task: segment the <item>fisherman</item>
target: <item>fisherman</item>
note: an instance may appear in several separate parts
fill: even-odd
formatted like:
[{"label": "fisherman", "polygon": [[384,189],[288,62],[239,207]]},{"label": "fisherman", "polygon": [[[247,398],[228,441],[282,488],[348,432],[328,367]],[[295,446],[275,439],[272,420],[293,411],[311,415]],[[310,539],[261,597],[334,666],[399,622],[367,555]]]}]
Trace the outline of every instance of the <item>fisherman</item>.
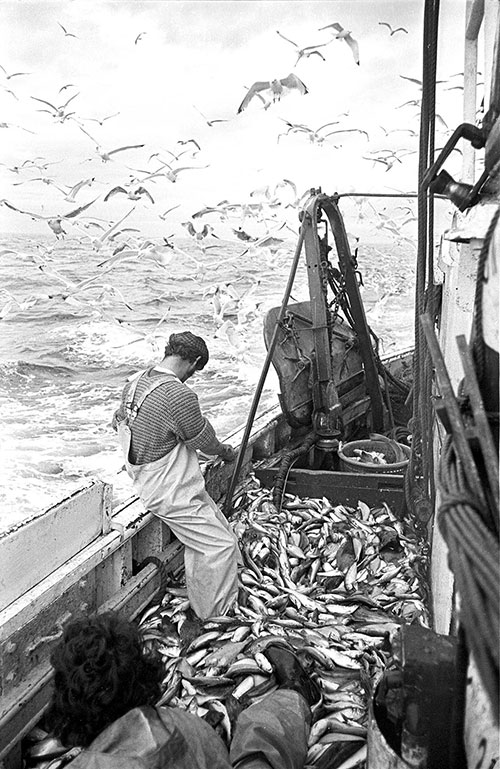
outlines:
[{"label": "fisherman", "polygon": [[219,441],[210,422],[202,415],[197,396],[185,383],[195,372],[203,369],[208,362],[209,354],[205,340],[188,331],[170,334],[162,362],[132,376],[123,389],[121,405],[114,415],[112,424],[118,435],[124,454],[126,470],[133,481],[134,489],[147,509],[166,523],[174,534],[186,546],[184,555],[187,592],[192,609],[199,619],[227,613],[237,601],[237,565],[241,558],[236,537],[224,516],[207,492],[196,451],[220,456],[224,462],[235,461],[235,450],[229,445]]},{"label": "fisherman", "polygon": [[302,769],[306,756],[312,706],[320,701],[320,691],[290,650],[278,644],[268,646],[265,653],[273,666],[279,688],[239,714],[229,752],[219,736],[206,721],[179,708],[154,706],[161,696],[161,681],[165,673],[161,659],[144,651],[139,628],[113,612],[99,616],[76,619],[67,625],[51,656],[54,673],[54,686],[46,721],[54,735],[76,756],[71,763],[71,769],[221,769]]}]

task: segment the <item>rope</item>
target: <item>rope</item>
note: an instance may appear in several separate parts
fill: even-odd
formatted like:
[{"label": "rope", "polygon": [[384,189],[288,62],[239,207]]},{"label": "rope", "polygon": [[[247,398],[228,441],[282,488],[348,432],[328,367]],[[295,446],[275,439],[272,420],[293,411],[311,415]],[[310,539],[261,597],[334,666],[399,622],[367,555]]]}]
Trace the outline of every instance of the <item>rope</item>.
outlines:
[{"label": "rope", "polygon": [[449,561],[460,597],[459,616],[468,647],[474,658],[483,686],[489,697],[495,718],[499,718],[500,623],[500,608],[498,600],[498,586],[500,582],[500,544],[498,538],[488,526],[489,513],[479,501],[467,484],[459,459],[455,453],[452,438],[448,435],[445,440],[440,465],[440,484],[443,494],[438,514],[438,524],[449,549]]}]

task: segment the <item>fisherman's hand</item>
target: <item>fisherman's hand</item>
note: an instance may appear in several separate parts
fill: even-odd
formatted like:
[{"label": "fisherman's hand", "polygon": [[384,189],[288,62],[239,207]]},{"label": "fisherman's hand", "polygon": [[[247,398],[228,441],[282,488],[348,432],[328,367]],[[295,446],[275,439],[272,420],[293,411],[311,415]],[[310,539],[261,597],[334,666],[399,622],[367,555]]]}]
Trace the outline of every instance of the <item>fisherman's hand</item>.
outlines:
[{"label": "fisherman's hand", "polygon": [[219,455],[224,462],[226,463],[235,461],[238,453],[234,450],[230,444],[222,444],[222,449]]}]

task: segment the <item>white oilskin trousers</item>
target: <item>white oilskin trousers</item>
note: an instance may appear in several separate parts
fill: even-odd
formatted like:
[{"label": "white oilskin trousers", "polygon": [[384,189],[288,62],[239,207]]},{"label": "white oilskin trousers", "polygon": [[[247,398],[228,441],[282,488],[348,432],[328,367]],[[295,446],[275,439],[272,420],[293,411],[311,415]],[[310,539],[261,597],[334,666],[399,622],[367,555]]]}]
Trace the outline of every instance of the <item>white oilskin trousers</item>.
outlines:
[{"label": "white oilskin trousers", "polygon": [[156,461],[136,466],[129,461],[131,431],[124,421],[118,424],[118,436],[124,454],[126,469],[133,482],[134,489],[148,511],[162,519],[185,547],[184,557],[187,592],[190,603],[197,616],[202,619],[225,614],[238,599],[237,567],[240,557],[237,539],[224,516],[206,490],[204,478],[200,468],[196,452],[181,442],[169,453]]}]

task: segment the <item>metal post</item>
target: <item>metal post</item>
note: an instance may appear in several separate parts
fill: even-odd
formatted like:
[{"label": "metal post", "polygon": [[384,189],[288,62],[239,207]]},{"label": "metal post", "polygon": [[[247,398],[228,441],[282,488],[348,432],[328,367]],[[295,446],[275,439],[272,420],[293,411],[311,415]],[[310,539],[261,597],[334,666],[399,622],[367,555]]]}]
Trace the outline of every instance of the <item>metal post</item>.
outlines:
[{"label": "metal post", "polygon": [[224,512],[227,516],[231,512],[232,499],[243,461],[250,434],[265,381],[272,359],[273,354],[276,346],[280,325],[284,317],[292,289],[304,240],[304,226],[302,225],[299,233],[299,237],[292,263],[287,284],[280,309],[275,328],[267,353],[260,377],[256,387],[247,421],[230,483],[224,505]]}]

